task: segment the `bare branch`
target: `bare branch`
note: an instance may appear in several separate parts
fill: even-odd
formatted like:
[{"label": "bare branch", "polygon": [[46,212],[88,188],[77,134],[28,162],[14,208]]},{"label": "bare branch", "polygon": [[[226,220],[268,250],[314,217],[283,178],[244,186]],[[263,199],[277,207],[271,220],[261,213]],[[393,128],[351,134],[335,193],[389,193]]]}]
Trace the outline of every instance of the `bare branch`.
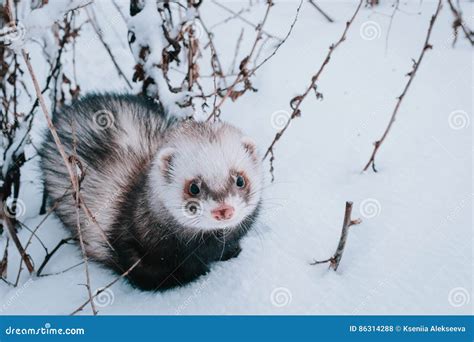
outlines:
[{"label": "bare branch", "polygon": [[452,0],[447,0],[448,3],[453,14],[455,18],[455,19],[452,25],[454,33],[453,44],[452,42],[453,47],[455,46],[458,36],[458,29],[460,26],[466,38],[471,43],[469,44],[474,45],[474,39],[473,41],[474,32],[468,27],[463,18],[462,15],[461,9],[456,9],[456,8],[453,3]]},{"label": "bare branch", "polygon": [[[84,244],[82,237],[82,232],[80,224],[80,218],[79,213],[80,207],[80,192],[79,179],[77,173],[73,171],[72,162],[77,160],[77,158],[69,158],[66,153],[55,128],[53,124],[47,108],[38,82],[27,53],[24,48],[22,50],[22,54],[28,69],[35,88],[38,99],[50,131],[56,144],[56,146],[65,164],[70,177],[76,200],[76,205],[77,225],[81,248],[85,264],[88,294],[90,298],[92,296],[90,284],[90,280],[88,268],[87,257]],[[91,305],[94,316],[97,312],[93,302],[91,300]]]},{"label": "bare branch", "polygon": [[[4,221],[8,231],[10,237],[13,241],[20,255],[28,270],[30,274],[34,272],[34,268],[31,262],[29,255],[25,251],[17,235],[15,228],[15,219],[11,215],[11,214],[7,212],[6,205],[0,205],[0,218]],[[3,200],[2,203],[6,203]]]},{"label": "bare branch", "polygon": [[388,46],[389,38],[391,30],[393,23],[394,18],[398,10],[399,10],[400,0],[396,0],[394,4],[393,5],[394,8],[390,16],[390,19],[389,24],[387,29],[385,45],[385,49],[386,51],[388,50]]},{"label": "bare branch", "polygon": [[68,242],[75,239],[72,238],[67,238],[60,240],[60,241],[52,250],[52,251],[47,253],[45,257],[36,274],[38,276],[42,276],[42,272],[44,268],[51,258],[60,248],[62,245],[70,243]]},{"label": "bare branch", "polygon": [[[14,200],[17,198],[20,184],[20,168],[24,161],[24,154],[23,157],[16,161],[14,165],[9,167],[7,173],[7,180],[2,179],[2,188],[0,191],[0,217],[6,225],[9,236],[13,241],[21,257],[22,262],[24,262],[30,274],[34,272],[34,268],[29,256],[25,251],[16,233],[16,210],[10,210],[6,203],[7,198],[11,195],[11,187],[15,188],[13,195]],[[4,15],[8,22],[12,23],[13,29],[16,30],[14,14],[12,0],[7,0],[6,5],[4,8]],[[16,75],[18,68],[18,62],[15,54],[14,58],[15,70],[13,76],[15,80],[14,93],[14,109],[15,123],[14,127],[17,127],[17,112],[16,107],[17,103],[16,92]],[[11,135],[9,138],[11,144],[13,140]],[[13,131],[9,132],[13,135]],[[8,108],[5,112],[8,113]]]},{"label": "bare branch", "polygon": [[310,265],[316,265],[326,263],[330,263],[330,267],[337,271],[340,263],[345,246],[349,229],[351,226],[361,224],[361,219],[352,220],[351,216],[353,204],[352,202],[346,202],[345,209],[345,213],[344,217],[342,230],[338,246],[335,253],[331,258],[321,261],[315,261]]},{"label": "bare branch", "polygon": [[85,248],[85,244],[84,239],[82,234],[82,230],[80,216],[81,200],[80,193],[80,189],[81,177],[78,173],[78,170],[82,170],[81,166],[77,164],[79,161],[76,150],[77,144],[75,131],[73,126],[72,128],[73,144],[73,154],[70,159],[76,164],[73,182],[75,191],[75,200],[76,222],[78,235],[83,258],[85,267],[86,281],[86,286],[90,300],[91,307],[93,315],[97,315],[97,311],[95,307],[94,301],[92,299],[92,294],[88,262],[88,256]]},{"label": "bare branch", "polygon": [[286,35],[276,47],[272,53],[268,56],[252,70],[249,74],[249,76],[251,76],[263,65],[271,58],[275,55],[280,48],[287,40],[291,34],[296,23],[298,19],[299,15],[303,2],[303,0],[301,0],[296,12],[294,19]]},{"label": "bare branch", "polygon": [[241,43],[243,38],[244,31],[243,27],[237,40],[236,47],[234,52],[234,56],[228,73],[232,75],[235,71],[235,67],[237,59],[237,58],[240,48]]},{"label": "bare branch", "polygon": [[361,7],[364,0],[360,0],[360,1],[355,11],[350,20],[346,22],[346,26],[341,36],[337,42],[329,47],[328,53],[322,64],[317,72],[312,76],[310,84],[306,89],[304,93],[293,98],[290,102],[290,106],[293,111],[285,125],[282,129],[277,132],[273,140],[264,155],[263,160],[265,160],[269,155],[271,156],[270,163],[270,168],[272,175],[272,179],[274,178],[272,173],[273,169],[274,153],[274,147],[276,143],[280,140],[281,136],[285,133],[293,119],[300,116],[301,112],[300,107],[302,103],[307,96],[311,91],[316,91],[317,98],[319,93],[316,90],[316,84],[320,76],[329,62],[333,53],[342,42],[346,40],[346,35]]},{"label": "bare branch", "polygon": [[142,260],[142,258],[140,258],[127,270],[104,287],[99,290],[80,306],[74,311],[69,315],[74,315],[79,312],[82,311],[87,304],[100,294],[112,286],[118,281],[121,279],[126,277]]},{"label": "bare branch", "polygon": [[[233,83],[228,87],[226,92],[220,100],[214,107],[212,112],[207,119],[208,122],[212,118],[217,119],[219,115],[220,109],[223,104],[229,97],[235,100],[237,98],[241,96],[245,91],[249,89],[253,89],[250,84],[248,80],[249,75],[248,71],[247,66],[253,55],[257,46],[258,42],[262,39],[263,29],[269,14],[270,10],[273,5],[272,0],[268,0],[267,4],[267,8],[264,17],[262,21],[257,27],[257,35],[253,44],[250,52],[241,62],[239,67],[240,71]],[[236,85],[241,82],[245,83],[244,89],[240,91],[235,91],[234,89]]]},{"label": "bare branch", "polygon": [[315,3],[315,1],[311,0],[309,0],[309,2],[320,14],[324,16],[324,17],[328,22],[333,23],[334,21],[329,15],[322,10],[320,6]]},{"label": "bare branch", "polygon": [[237,13],[232,10],[220,2],[213,0],[212,1],[213,3],[224,10],[233,15],[233,17],[239,18],[241,21],[249,25],[255,29],[261,31],[262,34],[274,39],[277,40],[281,41],[282,39],[271,34],[267,32],[261,28],[262,24],[257,25],[248,20],[239,13]]},{"label": "bare branch", "polygon": [[98,37],[104,48],[108,54],[118,73],[120,77],[122,77],[126,83],[129,89],[132,89],[133,87],[128,79],[117,62],[108,43],[105,41],[97,26],[96,17],[94,11],[93,14],[93,18],[92,16],[89,12],[89,11],[86,7],[86,12],[91,25],[97,37]]},{"label": "bare branch", "polygon": [[213,70],[213,77],[219,76],[223,82],[224,86],[227,87],[222,65],[218,56],[217,50],[214,43],[213,39],[213,35],[211,31],[208,29],[201,16],[199,12],[198,18],[208,38],[208,43],[211,50],[211,66]]},{"label": "bare branch", "polygon": [[10,240],[8,236],[7,235],[6,241],[5,248],[2,260],[0,262],[0,278],[6,280],[7,276],[8,262],[8,254],[9,240]]},{"label": "bare branch", "polygon": [[381,146],[385,140],[396,119],[397,114],[401,104],[412,82],[427,50],[432,49],[432,46],[429,42],[434,24],[442,7],[442,2],[443,1],[439,0],[436,11],[432,16],[430,22],[425,40],[422,50],[417,60],[413,62],[413,69],[406,75],[410,77],[409,78],[401,95],[397,98],[397,102],[393,111],[388,125],[383,134],[381,138],[374,143],[374,149],[370,158],[363,170],[364,173],[371,166],[374,172],[377,172],[375,165],[375,158],[378,151]]},{"label": "bare branch", "polygon": [[[73,180],[75,176],[70,162],[68,157],[61,142],[56,130],[53,124],[47,107],[38,82],[30,61],[29,56],[25,49],[22,49],[22,54],[33,82],[38,99],[49,128],[55,142],[57,148],[66,166],[69,175],[71,180]],[[78,190],[74,188],[75,191]]]}]

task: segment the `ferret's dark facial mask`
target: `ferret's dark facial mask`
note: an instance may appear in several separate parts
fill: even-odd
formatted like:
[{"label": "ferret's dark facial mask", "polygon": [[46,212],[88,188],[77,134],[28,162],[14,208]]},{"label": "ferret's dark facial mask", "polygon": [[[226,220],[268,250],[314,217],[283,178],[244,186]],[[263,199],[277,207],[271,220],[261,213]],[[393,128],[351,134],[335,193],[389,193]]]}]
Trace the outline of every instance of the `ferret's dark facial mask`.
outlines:
[{"label": "ferret's dark facial mask", "polygon": [[242,135],[240,131],[232,126],[220,123],[216,124],[191,123],[183,129],[190,130],[171,137],[169,143],[159,151],[154,163],[153,182],[153,188],[156,192],[155,197],[180,224],[187,228],[201,230],[210,230],[236,227],[248,216],[254,212],[261,199],[262,177],[261,163],[254,142]]}]

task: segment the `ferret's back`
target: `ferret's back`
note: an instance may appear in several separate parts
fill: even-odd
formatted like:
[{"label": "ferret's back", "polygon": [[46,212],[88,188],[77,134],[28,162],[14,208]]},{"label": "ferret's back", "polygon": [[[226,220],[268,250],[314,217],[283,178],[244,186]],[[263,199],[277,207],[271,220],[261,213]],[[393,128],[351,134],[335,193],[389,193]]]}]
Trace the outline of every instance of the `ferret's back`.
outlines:
[{"label": "ferret's back", "polygon": [[[120,209],[117,205],[135,176],[148,166],[162,140],[162,134],[173,121],[166,118],[161,106],[150,100],[138,96],[106,94],[104,95],[89,95],[62,109],[54,115],[53,122],[67,155],[76,155],[83,168],[84,176],[81,186],[81,194],[87,207],[97,220],[101,229],[106,232]],[[56,204],[56,214],[75,233],[76,227],[75,203],[72,195],[69,176],[52,137],[51,133],[47,131],[41,150],[41,166],[44,171],[45,188],[51,204]],[[104,241],[95,224],[89,222],[81,212],[82,231],[87,237],[89,251],[95,250],[99,259]]]}]

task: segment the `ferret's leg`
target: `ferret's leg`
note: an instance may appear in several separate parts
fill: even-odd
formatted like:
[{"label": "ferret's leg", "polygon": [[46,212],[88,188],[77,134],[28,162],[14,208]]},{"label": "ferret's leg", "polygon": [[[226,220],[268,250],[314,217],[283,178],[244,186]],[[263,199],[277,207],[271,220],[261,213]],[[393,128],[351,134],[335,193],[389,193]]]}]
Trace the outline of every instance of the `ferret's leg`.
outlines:
[{"label": "ferret's leg", "polygon": [[48,196],[46,186],[43,186],[43,191],[42,202],[40,210],[39,215],[43,215],[46,214],[46,209]]},{"label": "ferret's leg", "polygon": [[221,259],[219,260],[224,261],[237,257],[240,253],[242,249],[238,243],[237,244],[230,246],[227,248],[226,249]]}]

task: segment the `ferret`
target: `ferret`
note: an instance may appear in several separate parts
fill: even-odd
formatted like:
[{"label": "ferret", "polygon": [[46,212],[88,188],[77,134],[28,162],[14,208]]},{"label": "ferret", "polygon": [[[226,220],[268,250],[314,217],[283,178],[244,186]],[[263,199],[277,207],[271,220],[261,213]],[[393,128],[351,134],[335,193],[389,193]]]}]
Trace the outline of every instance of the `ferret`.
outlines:
[{"label": "ferret", "polygon": [[[188,119],[179,119],[165,112],[159,103],[141,96],[112,94],[92,94],[79,99],[54,114],[53,123],[66,153],[79,161],[78,168],[82,205],[79,216],[80,229],[87,256],[123,274],[137,264],[125,277],[135,286],[147,290],[164,290],[189,283],[209,271],[211,263],[236,257],[241,251],[239,240],[250,230],[257,218],[260,207],[263,177],[261,163],[255,142],[229,123],[200,122]],[[45,135],[40,151],[45,191],[50,206],[62,222],[75,236],[79,237],[75,197],[67,170],[49,129]]]}]

